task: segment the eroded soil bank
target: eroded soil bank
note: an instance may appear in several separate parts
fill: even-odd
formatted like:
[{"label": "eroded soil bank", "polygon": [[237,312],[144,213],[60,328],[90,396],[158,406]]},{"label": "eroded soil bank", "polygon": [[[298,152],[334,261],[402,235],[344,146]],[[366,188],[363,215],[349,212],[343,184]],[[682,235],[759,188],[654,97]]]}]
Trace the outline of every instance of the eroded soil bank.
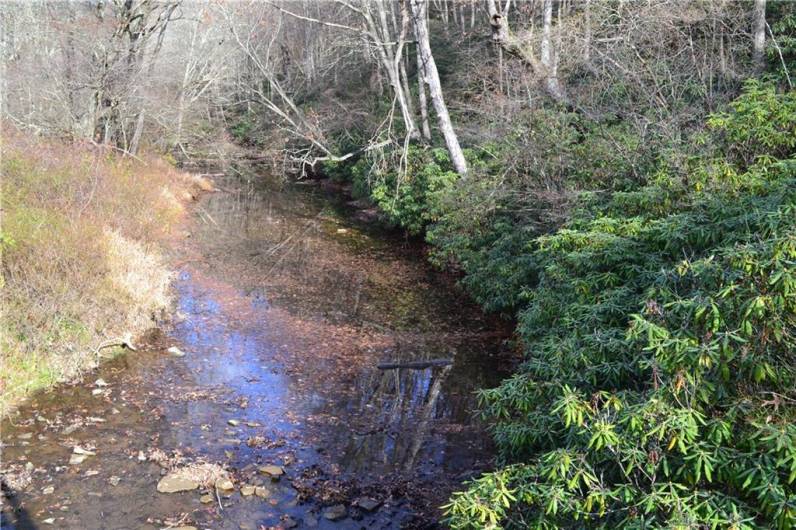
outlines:
[{"label": "eroded soil bank", "polygon": [[[201,199],[189,237],[174,249],[178,308],[172,325],[146,338],[139,351],[111,361],[81,384],[63,386],[33,398],[2,425],[4,486],[2,528],[128,529],[178,527],[241,529],[309,527],[330,528],[390,528],[427,526],[458,482],[491,465],[492,449],[488,437],[473,415],[476,390],[499,382],[504,334],[496,323],[484,318],[446,278],[431,271],[412,246],[360,224],[315,187],[264,185],[262,176],[228,167],[227,176],[216,178],[220,190]],[[196,489],[175,493],[158,493],[157,485],[174,470],[216,463],[227,471],[234,490],[199,485]],[[405,362],[438,358],[453,358],[453,365],[420,369],[378,370],[379,361]],[[173,346],[185,355],[168,353]]]}]

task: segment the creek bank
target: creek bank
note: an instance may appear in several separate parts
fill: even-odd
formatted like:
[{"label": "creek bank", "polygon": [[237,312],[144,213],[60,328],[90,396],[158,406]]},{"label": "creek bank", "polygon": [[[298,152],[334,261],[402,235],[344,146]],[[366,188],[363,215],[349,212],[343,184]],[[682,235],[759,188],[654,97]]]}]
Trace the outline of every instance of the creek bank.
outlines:
[{"label": "creek bank", "polygon": [[[28,483],[13,488],[19,509],[3,508],[12,528],[26,528],[25,519],[38,522],[53,518],[56,526],[85,528],[195,525],[201,527],[303,525],[388,528],[427,525],[458,480],[491,466],[491,443],[482,426],[472,419],[473,391],[498,381],[497,363],[503,354],[491,324],[411,253],[337,216],[324,197],[291,189],[260,189],[259,179],[227,179],[220,185],[230,191],[203,196],[189,237],[172,251],[180,272],[174,283],[178,307],[168,335],[140,341],[137,355],[122,356],[100,366],[96,381],[70,385],[36,396],[21,409],[15,425],[2,425],[14,443],[4,447],[5,466],[28,473]],[[234,489],[222,489],[194,480],[187,492],[159,493],[157,485],[174,470],[207,462],[225,469]],[[375,367],[380,358],[411,362],[454,352],[452,369],[393,370],[387,377]],[[63,466],[75,445],[97,453],[78,466]],[[295,247],[286,239],[297,233],[305,235]],[[186,355],[166,354],[173,345]],[[54,489],[46,496],[40,493],[46,486]]]}]

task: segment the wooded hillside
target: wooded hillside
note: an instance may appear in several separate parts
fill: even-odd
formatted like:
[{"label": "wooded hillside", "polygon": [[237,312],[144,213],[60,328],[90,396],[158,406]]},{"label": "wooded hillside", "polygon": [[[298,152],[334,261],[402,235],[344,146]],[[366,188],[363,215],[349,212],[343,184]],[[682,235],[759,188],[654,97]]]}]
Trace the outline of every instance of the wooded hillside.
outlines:
[{"label": "wooded hillside", "polygon": [[[292,178],[329,178],[349,186],[356,199],[377,206],[384,221],[428,241],[434,264],[461,272],[461,283],[485,309],[517,320],[516,342],[524,357],[515,375],[481,394],[482,409],[502,453],[497,470],[463,486],[445,509],[453,528],[796,528],[796,142],[796,4],[787,1],[665,0],[356,0],[193,3],[119,0],[3,7],[4,119],[20,129],[105,145],[132,155],[145,145],[187,160],[205,157],[225,140],[242,145]],[[47,56],[54,68],[32,66]]]}]

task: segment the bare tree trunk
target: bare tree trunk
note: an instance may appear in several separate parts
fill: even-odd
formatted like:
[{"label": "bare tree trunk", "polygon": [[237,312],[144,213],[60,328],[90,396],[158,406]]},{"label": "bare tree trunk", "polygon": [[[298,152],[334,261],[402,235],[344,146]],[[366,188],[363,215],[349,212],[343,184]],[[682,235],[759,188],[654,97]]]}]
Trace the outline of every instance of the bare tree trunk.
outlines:
[{"label": "bare tree trunk", "polygon": [[402,25],[396,49],[391,43],[392,36],[387,23],[385,7],[384,3],[378,2],[373,5],[379,10],[379,26],[370,12],[368,6],[363,6],[362,12],[369,29],[374,36],[382,41],[375,43],[379,57],[385,69],[399,105],[408,137],[415,137],[419,135],[407,98],[408,94],[404,91],[400,76],[400,64],[402,52],[405,42],[406,26],[408,22],[405,9],[402,9]]},{"label": "bare tree trunk", "polygon": [[142,108],[138,115],[135,128],[134,133],[129,146],[128,151],[134,156],[137,152],[139,147],[140,141],[143,131],[145,119],[145,110]]},{"label": "bare tree trunk", "polygon": [[591,20],[591,0],[585,0],[584,11],[585,26],[584,45],[583,59],[586,64],[590,64],[591,58],[592,25]]},{"label": "bare tree trunk", "polygon": [[416,45],[417,70],[418,84],[418,92],[421,120],[422,136],[427,140],[431,140],[431,133],[428,116],[428,106],[426,94],[426,88],[423,71],[423,62],[419,45]]},{"label": "bare tree trunk", "polygon": [[427,0],[410,0],[416,38],[420,49],[424,77],[429,87],[430,96],[439,122],[439,127],[442,133],[454,167],[460,176],[465,176],[467,172],[467,164],[454,129],[443,97],[439,75],[431,50],[428,29],[426,21]]},{"label": "bare tree trunk", "polygon": [[544,0],[543,9],[543,23],[542,38],[540,48],[541,62],[544,67],[544,83],[548,91],[556,101],[565,101],[566,97],[557,77],[557,65],[558,61],[553,47],[551,35],[552,23],[553,0]]},{"label": "bare tree trunk", "polygon": [[487,6],[493,41],[507,52],[519,58],[530,68],[541,84],[548,96],[556,102],[570,107],[571,104],[557,78],[555,59],[550,38],[552,22],[552,0],[545,0],[543,13],[544,26],[541,47],[541,61],[536,58],[530,46],[519,39],[511,33],[507,13],[502,12],[496,0],[487,0]]},{"label": "bare tree trunk", "polygon": [[753,61],[756,69],[759,73],[765,69],[765,43],[766,21],[766,0],[755,0],[754,4],[753,27]]}]

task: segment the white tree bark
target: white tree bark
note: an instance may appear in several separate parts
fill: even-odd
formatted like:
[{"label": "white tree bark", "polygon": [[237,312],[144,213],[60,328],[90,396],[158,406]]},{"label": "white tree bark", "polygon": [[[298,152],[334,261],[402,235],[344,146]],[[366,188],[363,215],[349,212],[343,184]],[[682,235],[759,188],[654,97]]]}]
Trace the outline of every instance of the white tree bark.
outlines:
[{"label": "white tree bark", "polygon": [[423,74],[428,85],[431,99],[438,118],[439,126],[445,140],[446,146],[455,169],[459,175],[463,176],[467,175],[467,164],[454,129],[444,100],[439,76],[431,49],[426,18],[427,0],[409,0],[415,29],[415,33],[420,51],[423,65]]},{"label": "white tree bark", "polygon": [[754,4],[753,19],[753,61],[757,70],[762,71],[765,67],[765,45],[766,23],[766,0],[755,0]]},{"label": "white tree bark", "polygon": [[416,45],[416,52],[418,79],[418,95],[421,118],[421,128],[424,139],[429,140],[431,139],[431,132],[429,124],[428,111],[428,106],[426,92],[426,86],[423,73],[423,61],[421,56],[420,47]]}]

